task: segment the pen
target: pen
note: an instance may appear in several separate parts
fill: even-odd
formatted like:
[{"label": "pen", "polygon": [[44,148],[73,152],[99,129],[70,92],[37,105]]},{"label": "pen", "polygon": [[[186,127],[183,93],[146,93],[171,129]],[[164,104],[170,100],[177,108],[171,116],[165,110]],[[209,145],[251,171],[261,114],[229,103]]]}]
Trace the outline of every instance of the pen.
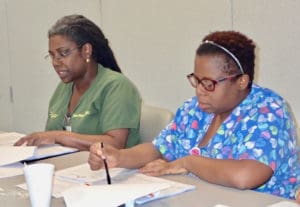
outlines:
[{"label": "pen", "polygon": [[[111,179],[109,173],[108,166],[106,160],[107,159],[103,159],[104,164],[106,173],[106,176],[107,182],[110,186],[111,182]],[[101,148],[105,147],[104,146],[102,141],[101,144]]]}]

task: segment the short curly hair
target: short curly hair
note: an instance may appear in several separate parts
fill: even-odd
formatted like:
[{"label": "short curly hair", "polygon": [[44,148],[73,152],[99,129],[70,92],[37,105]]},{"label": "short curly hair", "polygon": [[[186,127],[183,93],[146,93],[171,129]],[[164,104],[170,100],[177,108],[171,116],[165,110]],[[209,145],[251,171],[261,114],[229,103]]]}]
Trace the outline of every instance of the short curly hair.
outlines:
[{"label": "short curly hair", "polygon": [[223,68],[225,72],[229,74],[233,74],[241,70],[235,61],[230,55],[220,48],[212,44],[205,44],[205,41],[209,41],[217,44],[225,48],[231,52],[238,60],[243,69],[244,74],[248,74],[250,81],[250,85],[254,78],[255,54],[255,43],[245,35],[235,31],[217,31],[207,35],[203,38],[202,43],[197,49],[196,54],[200,56],[203,55],[221,55],[225,58],[226,66]]}]

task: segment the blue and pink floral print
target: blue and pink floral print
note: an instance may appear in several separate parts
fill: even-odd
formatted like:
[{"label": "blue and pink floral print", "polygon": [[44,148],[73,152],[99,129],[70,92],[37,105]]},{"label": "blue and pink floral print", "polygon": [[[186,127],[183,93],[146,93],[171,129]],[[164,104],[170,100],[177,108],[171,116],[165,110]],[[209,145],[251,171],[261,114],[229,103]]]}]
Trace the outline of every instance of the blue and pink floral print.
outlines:
[{"label": "blue and pink floral print", "polygon": [[170,161],[189,155],[197,155],[217,159],[233,159],[237,160],[246,159],[253,159],[270,166],[274,172],[270,180],[261,186],[254,190],[288,198],[294,199],[295,193],[295,188],[300,187],[300,165],[298,159],[298,148],[296,143],[297,137],[293,119],[290,112],[287,104],[282,97],[270,90],[253,84],[250,94],[236,107],[222,124],[206,146],[202,147],[198,147],[208,128],[214,116],[201,110],[198,106],[197,97],[194,97],[183,104],[178,110],[172,122],[154,139],[153,143],[165,158]]}]

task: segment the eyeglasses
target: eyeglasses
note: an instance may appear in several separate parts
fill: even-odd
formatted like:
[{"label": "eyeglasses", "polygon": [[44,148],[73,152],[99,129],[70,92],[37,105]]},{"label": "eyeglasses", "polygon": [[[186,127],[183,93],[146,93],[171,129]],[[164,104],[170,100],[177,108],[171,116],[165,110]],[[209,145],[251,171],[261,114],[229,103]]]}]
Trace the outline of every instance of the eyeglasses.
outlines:
[{"label": "eyeglasses", "polygon": [[47,54],[44,58],[47,59],[51,58],[52,61],[56,59],[56,60],[60,61],[70,55],[72,52],[73,51],[77,49],[81,48],[81,46],[77,47],[71,49],[61,48],[57,49],[58,53],[57,51],[57,55],[55,55],[52,53]]},{"label": "eyeglasses", "polygon": [[241,74],[233,75],[223,78],[222,78],[218,80],[214,80],[209,78],[205,78],[205,77],[201,79],[197,77],[194,73],[190,73],[192,74],[187,75],[187,77],[191,85],[195,88],[197,88],[199,84],[200,83],[204,88],[206,90],[211,92],[215,90],[215,88],[216,84],[217,84],[224,81],[233,79],[238,77],[242,75],[244,74]]}]

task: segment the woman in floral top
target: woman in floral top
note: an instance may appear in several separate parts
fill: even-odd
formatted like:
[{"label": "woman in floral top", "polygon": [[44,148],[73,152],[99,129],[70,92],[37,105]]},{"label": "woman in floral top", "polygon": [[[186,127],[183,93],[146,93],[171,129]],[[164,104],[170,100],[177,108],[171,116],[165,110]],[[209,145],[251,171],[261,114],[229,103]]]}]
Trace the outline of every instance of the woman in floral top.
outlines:
[{"label": "woman in floral top", "polygon": [[141,172],[149,175],[158,176],[165,174],[190,173],[206,181],[220,185],[242,189],[250,189],[287,198],[296,199],[296,190],[300,185],[300,167],[298,159],[298,148],[296,143],[297,137],[294,122],[286,101],[279,95],[273,91],[253,83],[255,55],[255,45],[253,41],[241,33],[233,31],[223,31],[209,34],[203,40],[196,53],[194,72],[186,76],[196,91],[196,96],[187,101],[178,109],[172,122],[154,139],[153,143],[142,144],[132,148],[123,150],[117,150],[109,146],[101,149],[97,143],[91,147],[89,161],[92,170],[96,170],[102,167],[100,160],[104,155],[111,166],[131,168],[140,168]]}]

